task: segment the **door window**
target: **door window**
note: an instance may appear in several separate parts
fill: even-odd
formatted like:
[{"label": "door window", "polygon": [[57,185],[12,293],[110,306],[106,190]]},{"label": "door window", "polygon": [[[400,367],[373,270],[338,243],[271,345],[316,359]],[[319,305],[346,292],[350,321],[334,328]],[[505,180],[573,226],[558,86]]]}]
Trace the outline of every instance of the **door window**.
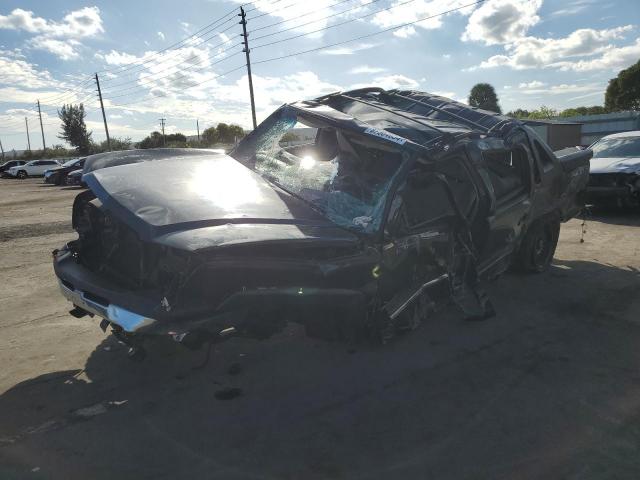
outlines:
[{"label": "door window", "polygon": [[498,204],[511,200],[521,195],[525,194],[528,189],[530,176],[529,171],[529,164],[526,150],[521,146],[517,146],[509,150],[497,150],[485,152],[483,155],[489,178],[493,188],[496,200]]}]

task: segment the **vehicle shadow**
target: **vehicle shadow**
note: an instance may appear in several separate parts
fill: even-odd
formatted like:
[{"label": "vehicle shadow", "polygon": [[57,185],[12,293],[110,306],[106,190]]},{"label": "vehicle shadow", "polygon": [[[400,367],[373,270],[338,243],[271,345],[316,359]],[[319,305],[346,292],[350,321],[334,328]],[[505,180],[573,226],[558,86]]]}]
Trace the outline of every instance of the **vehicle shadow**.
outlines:
[{"label": "vehicle shadow", "polygon": [[640,470],[640,459],[634,453],[640,437],[640,271],[592,262],[558,260],[548,273],[534,276],[507,275],[488,286],[498,315],[484,322],[464,322],[458,310],[446,309],[409,334],[399,336],[386,346],[349,346],[308,339],[294,326],[266,341],[235,339],[215,346],[210,362],[199,369],[206,351],[191,352],[165,341],[152,345],[146,361],[136,364],[125,358],[124,348],[109,336],[89,356],[84,369],[51,373],[23,382],[0,396],[0,463],[15,478],[30,478],[35,465],[49,478],[306,478],[423,478],[427,471],[432,478],[556,478],[576,475],[582,478],[624,477]]},{"label": "vehicle shadow", "polygon": [[626,207],[628,208],[616,207],[600,207],[590,206],[586,219],[587,223],[591,220],[613,225],[634,226],[640,226],[640,207],[636,208]]}]

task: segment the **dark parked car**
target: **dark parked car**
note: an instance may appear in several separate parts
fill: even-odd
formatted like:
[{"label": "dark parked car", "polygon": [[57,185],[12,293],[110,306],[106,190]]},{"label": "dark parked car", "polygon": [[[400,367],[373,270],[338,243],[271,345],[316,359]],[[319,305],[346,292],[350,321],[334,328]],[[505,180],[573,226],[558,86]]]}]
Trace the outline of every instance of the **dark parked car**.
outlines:
[{"label": "dark parked car", "polygon": [[49,169],[44,172],[44,182],[57,185],[61,185],[66,184],[66,178],[69,173],[83,167],[86,158],[77,158],[69,160],[60,166]]},{"label": "dark parked car", "polygon": [[[303,323],[310,336],[354,340],[368,336],[385,342],[399,329],[412,329],[431,313],[435,304],[453,299],[469,318],[486,318],[494,312],[480,285],[484,279],[493,278],[513,266],[529,272],[542,272],[551,264],[561,224],[582,210],[581,193],[587,185],[590,149],[559,158],[530,129],[516,120],[417,91],[388,91],[372,88],[340,93],[282,106],[244,139],[229,156],[200,154],[178,160],[168,159],[107,168],[84,174],[90,190],[78,195],[73,206],[73,226],[80,237],[54,253],[54,266],[63,293],[74,305],[73,316],[98,315],[119,339],[129,344],[133,355],[142,352],[142,341],[154,335],[165,335],[190,347],[234,335],[262,338],[280,330],[288,321]],[[316,140],[291,146],[291,138],[302,128]]]},{"label": "dark parked car", "polygon": [[86,189],[86,185],[82,179],[83,172],[82,168],[77,170],[74,170],[68,173],[65,180],[66,185],[71,186],[80,186]]},{"label": "dark parked car", "polygon": [[630,131],[607,136],[594,143],[591,148],[594,153],[591,163],[588,191],[588,202],[598,205],[616,205],[622,207],[636,207],[640,205],[640,131]]},{"label": "dark parked car", "polygon": [[9,177],[8,172],[9,169],[15,166],[21,166],[26,164],[26,161],[20,160],[12,160],[6,162],[1,165],[0,166],[0,176],[5,177]]}]

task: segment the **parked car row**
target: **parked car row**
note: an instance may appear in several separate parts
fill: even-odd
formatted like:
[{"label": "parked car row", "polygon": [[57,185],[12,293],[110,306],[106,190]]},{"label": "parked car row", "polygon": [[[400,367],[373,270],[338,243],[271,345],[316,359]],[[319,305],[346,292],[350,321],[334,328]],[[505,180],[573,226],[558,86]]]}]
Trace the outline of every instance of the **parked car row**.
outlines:
[{"label": "parked car row", "polygon": [[21,160],[11,160],[6,162],[0,166],[0,175],[4,178],[12,178],[23,179],[31,177],[44,177],[44,183],[59,185],[78,185],[83,186],[82,177],[84,163],[86,157],[70,159],[63,163],[59,160],[52,159],[27,161]]},{"label": "parked car row", "polygon": [[85,162],[85,158],[76,158],[68,161],[61,165],[49,169],[44,172],[44,179],[45,183],[60,185],[68,184],[67,179],[69,174],[76,171],[80,172],[80,177]]},{"label": "parked car row", "polygon": [[12,177],[22,179],[35,176],[43,176],[48,169],[59,166],[61,164],[56,160],[34,160],[26,162],[18,160],[7,162],[1,166],[2,177]]}]

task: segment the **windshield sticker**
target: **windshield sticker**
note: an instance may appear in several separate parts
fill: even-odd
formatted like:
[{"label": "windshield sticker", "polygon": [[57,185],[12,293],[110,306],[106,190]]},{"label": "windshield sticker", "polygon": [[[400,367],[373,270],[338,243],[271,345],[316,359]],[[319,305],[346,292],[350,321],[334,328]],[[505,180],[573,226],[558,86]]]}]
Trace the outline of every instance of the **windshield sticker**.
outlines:
[{"label": "windshield sticker", "polygon": [[406,139],[396,135],[387,132],[383,130],[378,129],[371,127],[365,128],[365,133],[368,134],[373,135],[380,138],[402,145],[406,143]]}]

